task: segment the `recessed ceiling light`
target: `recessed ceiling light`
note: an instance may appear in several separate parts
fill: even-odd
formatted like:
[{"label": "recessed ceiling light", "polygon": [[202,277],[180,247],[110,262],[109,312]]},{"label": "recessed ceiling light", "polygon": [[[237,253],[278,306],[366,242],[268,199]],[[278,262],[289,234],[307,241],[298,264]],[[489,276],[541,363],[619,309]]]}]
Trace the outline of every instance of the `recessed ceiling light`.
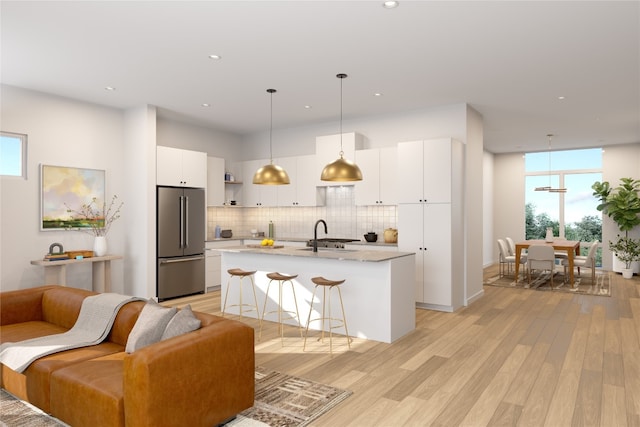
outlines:
[{"label": "recessed ceiling light", "polygon": [[107,91],[115,91],[116,89],[115,87],[107,86],[104,89]]},{"label": "recessed ceiling light", "polygon": [[313,107],[310,105],[305,105],[304,108],[306,109],[310,109]]},{"label": "recessed ceiling light", "polygon": [[222,57],[220,55],[214,54],[212,54],[208,56],[211,59],[216,60],[220,60]]},{"label": "recessed ceiling light", "polygon": [[201,103],[202,107],[210,107],[210,104],[208,103],[202,103],[202,105]]},{"label": "recessed ceiling light", "polygon": [[565,98],[565,96],[558,96],[558,100],[564,100]]},{"label": "recessed ceiling light", "polygon": [[387,9],[391,9],[396,8],[399,4],[399,2],[397,1],[384,1],[383,3],[383,7]]},{"label": "recessed ceiling light", "polygon": [[375,98],[376,97],[380,97],[384,95],[381,93],[374,93]]}]

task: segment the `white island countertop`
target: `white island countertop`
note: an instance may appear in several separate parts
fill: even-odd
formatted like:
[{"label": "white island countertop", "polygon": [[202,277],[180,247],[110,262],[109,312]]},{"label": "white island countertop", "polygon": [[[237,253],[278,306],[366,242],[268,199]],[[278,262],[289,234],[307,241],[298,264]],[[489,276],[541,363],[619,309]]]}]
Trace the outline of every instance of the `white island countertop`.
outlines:
[{"label": "white island countertop", "polygon": [[313,252],[311,248],[306,247],[302,248],[298,247],[264,247],[235,246],[217,249],[221,252],[239,252],[251,254],[268,255],[276,255],[294,257],[314,258],[347,261],[372,262],[379,262],[414,255],[416,254],[412,252],[384,251],[361,249],[363,250],[347,249],[323,248],[318,248],[318,252]]}]

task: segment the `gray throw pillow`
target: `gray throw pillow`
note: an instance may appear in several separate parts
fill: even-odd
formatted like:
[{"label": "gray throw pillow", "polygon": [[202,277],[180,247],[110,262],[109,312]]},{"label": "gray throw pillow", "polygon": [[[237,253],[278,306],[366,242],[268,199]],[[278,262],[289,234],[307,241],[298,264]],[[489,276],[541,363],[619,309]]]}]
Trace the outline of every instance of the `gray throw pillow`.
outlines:
[{"label": "gray throw pillow", "polygon": [[133,328],[128,337],[125,349],[126,353],[131,353],[136,350],[160,341],[168,323],[173,318],[176,313],[177,309],[173,308],[164,307],[150,299],[143,308]]},{"label": "gray throw pillow", "polygon": [[190,304],[189,304],[177,312],[169,322],[162,336],[161,340],[167,339],[187,333],[196,330],[201,326],[201,322],[193,313]]}]

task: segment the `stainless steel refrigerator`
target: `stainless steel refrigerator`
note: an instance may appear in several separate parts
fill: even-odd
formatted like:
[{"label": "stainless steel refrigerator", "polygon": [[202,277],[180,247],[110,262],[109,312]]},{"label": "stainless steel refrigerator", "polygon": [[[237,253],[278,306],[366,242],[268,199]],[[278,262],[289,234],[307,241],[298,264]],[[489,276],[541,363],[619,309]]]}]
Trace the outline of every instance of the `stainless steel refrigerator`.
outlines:
[{"label": "stainless steel refrigerator", "polygon": [[205,190],[200,188],[189,188],[157,186],[157,296],[160,301],[171,298],[205,292],[205,258],[204,254],[206,230],[205,213]]}]

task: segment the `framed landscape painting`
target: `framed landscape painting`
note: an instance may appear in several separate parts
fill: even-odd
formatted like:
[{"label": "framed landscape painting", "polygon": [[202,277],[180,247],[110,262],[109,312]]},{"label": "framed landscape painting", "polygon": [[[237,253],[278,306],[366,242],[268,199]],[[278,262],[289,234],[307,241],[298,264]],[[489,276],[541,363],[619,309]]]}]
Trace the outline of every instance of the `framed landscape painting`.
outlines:
[{"label": "framed landscape painting", "polygon": [[102,207],[105,199],[105,170],[45,165],[41,165],[41,230],[53,230],[87,228],[91,228],[91,224],[86,221],[73,220],[73,215],[69,210],[79,211],[83,205],[89,205],[94,199],[97,206]]}]

